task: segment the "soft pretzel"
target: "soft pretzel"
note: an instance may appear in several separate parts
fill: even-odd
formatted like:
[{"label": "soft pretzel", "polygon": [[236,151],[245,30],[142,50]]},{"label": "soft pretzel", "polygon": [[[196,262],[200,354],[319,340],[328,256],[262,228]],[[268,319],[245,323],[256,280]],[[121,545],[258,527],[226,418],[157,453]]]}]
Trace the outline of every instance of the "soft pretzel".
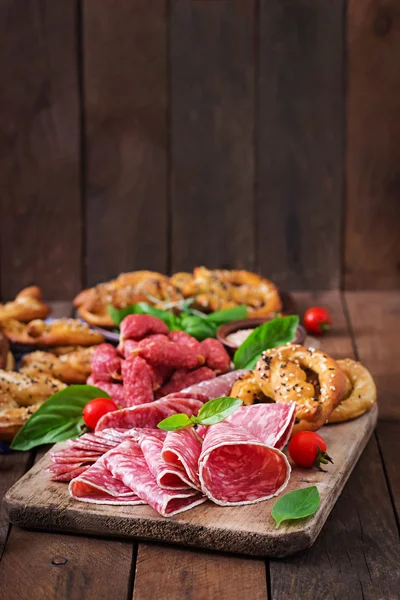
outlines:
[{"label": "soft pretzel", "polygon": [[196,304],[201,308],[213,311],[225,309],[242,304],[248,306],[249,316],[266,316],[281,310],[282,305],[278,291],[273,283],[257,274],[243,270],[209,270],[204,267],[196,267],[193,273],[196,292]]},{"label": "soft pretzel", "polygon": [[42,374],[48,375],[68,384],[84,384],[91,372],[91,361],[95,347],[94,346],[86,348],[82,348],[73,352],[57,356],[49,352],[37,351],[25,355],[22,361],[22,366],[19,372],[32,377]]},{"label": "soft pretzel", "polygon": [[[262,391],[257,378],[255,377],[254,372],[250,371],[243,375],[235,382],[229,395],[232,397],[242,400],[245,405],[250,405],[256,402],[264,402],[272,398],[273,393],[272,389],[268,395]],[[264,383],[264,390],[266,387],[266,383]]]},{"label": "soft pretzel", "polygon": [[4,304],[0,304],[0,322],[9,319],[16,319],[20,321],[27,322],[33,319],[47,317],[51,310],[49,306],[43,303],[41,289],[35,286],[31,286],[24,289],[16,296],[15,300]]},{"label": "soft pretzel", "polygon": [[90,329],[88,325],[76,319],[62,318],[64,319],[57,319],[48,323],[39,319],[35,319],[28,324],[24,324],[12,319],[5,321],[2,325],[3,332],[12,343],[36,347],[43,347],[61,345],[73,345],[90,346],[102,343],[104,339],[102,335]]},{"label": "soft pretzel", "polygon": [[0,407],[7,405],[11,402],[19,406],[30,406],[34,404],[43,402],[57,392],[65,388],[65,384],[58,380],[43,374],[32,377],[13,371],[0,370]]},{"label": "soft pretzel", "polygon": [[294,433],[304,430],[316,430],[323,426],[336,406],[344,399],[346,388],[346,378],[338,363],[332,358],[320,350],[308,349],[300,345],[288,344],[288,345],[270,349],[263,353],[256,366],[254,373],[261,389],[265,394],[277,402],[296,402],[297,406]]},{"label": "soft pretzel", "polygon": [[333,411],[328,419],[328,423],[334,423],[346,421],[357,417],[363,414],[372,408],[376,401],[377,396],[375,383],[369,371],[360,363],[349,358],[336,361],[344,373],[348,383],[345,397]]},{"label": "soft pretzel", "polygon": [[0,410],[0,440],[7,442],[11,442],[15,436],[32,414],[38,409],[41,404],[36,404],[28,407],[11,407],[4,410]]},{"label": "soft pretzel", "polygon": [[130,273],[123,273],[116,279],[109,282],[100,284],[94,288],[82,292],[75,298],[74,303],[78,308],[78,315],[90,324],[105,327],[111,327],[115,325],[108,312],[108,304],[119,309],[140,302],[148,302],[155,305],[159,301],[179,300],[179,296],[170,282],[168,277],[159,273],[150,271],[138,271]]}]

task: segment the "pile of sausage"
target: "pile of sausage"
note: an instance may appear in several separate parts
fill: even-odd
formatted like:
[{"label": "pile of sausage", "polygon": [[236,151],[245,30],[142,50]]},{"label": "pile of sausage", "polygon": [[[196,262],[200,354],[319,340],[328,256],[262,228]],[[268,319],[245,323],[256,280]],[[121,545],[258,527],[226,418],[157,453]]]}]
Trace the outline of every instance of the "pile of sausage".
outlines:
[{"label": "pile of sausage", "polygon": [[201,342],[182,331],[169,331],[163,320],[147,315],[129,315],[122,320],[120,328],[121,333],[119,346],[115,348],[109,344],[102,344],[97,347],[92,358],[92,373],[86,383],[99,387],[109,394],[118,407],[129,407],[150,402],[198,383],[212,379],[221,374],[227,373],[230,369],[230,359],[224,347],[217,339],[209,338]]},{"label": "pile of sausage", "polygon": [[290,466],[282,450],[291,435],[295,417],[295,403],[261,404],[241,407],[229,417],[216,425],[193,427],[168,432],[157,429],[157,424],[163,419],[176,413],[197,414],[203,403],[215,397],[228,395],[233,384],[244,371],[234,371],[210,381],[204,382],[150,403],[137,405],[106,414],[100,419],[95,432],[69,442],[67,446],[52,455],[53,464],[49,468],[53,479],[69,481],[69,492],[75,500],[92,503],[122,505],[148,504],[162,516],[172,516],[202,503],[209,499],[221,506],[241,505],[262,501],[278,494],[286,487],[290,474]]}]

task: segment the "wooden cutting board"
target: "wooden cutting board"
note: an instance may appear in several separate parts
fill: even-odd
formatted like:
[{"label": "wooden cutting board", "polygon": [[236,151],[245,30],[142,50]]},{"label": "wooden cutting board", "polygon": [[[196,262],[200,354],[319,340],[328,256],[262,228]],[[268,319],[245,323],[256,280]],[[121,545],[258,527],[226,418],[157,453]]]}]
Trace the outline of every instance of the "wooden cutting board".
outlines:
[{"label": "wooden cutting board", "polygon": [[48,454],[9,490],[5,498],[5,505],[11,522],[18,526],[37,529],[152,540],[257,556],[283,557],[311,546],[319,533],[375,427],[378,411],[376,405],[370,412],[355,420],[343,424],[325,426],[320,432],[327,443],[329,453],[334,459],[334,465],[327,465],[327,473],[294,467],[289,484],[285,492],[312,485],[317,485],[321,498],[320,508],[313,517],[282,525],[277,530],[270,511],[277,498],[256,504],[238,507],[220,507],[209,502],[171,518],[163,518],[148,506],[129,507],[88,504],[73,500],[69,495],[66,484],[50,481],[50,475],[43,470],[50,462]]}]

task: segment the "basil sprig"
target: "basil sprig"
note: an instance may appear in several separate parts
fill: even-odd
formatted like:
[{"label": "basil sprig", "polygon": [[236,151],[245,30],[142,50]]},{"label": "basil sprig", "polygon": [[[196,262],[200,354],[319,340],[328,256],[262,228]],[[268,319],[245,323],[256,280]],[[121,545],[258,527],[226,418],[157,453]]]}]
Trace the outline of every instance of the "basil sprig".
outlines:
[{"label": "basil sprig", "polygon": [[278,528],[283,521],[292,520],[308,517],[314,514],[320,506],[320,496],[316,486],[312,486],[300,489],[287,493],[277,500],[272,509],[272,516],[276,522],[276,528]]},{"label": "basil sprig", "polygon": [[73,385],[56,393],[39,407],[37,411],[33,414],[14,438],[11,445],[11,449],[26,451],[43,444],[52,443],[78,437],[82,432],[84,425],[82,414],[84,408],[88,402],[96,398],[111,397],[102,390],[94,386],[82,385]]},{"label": "basil sprig", "polygon": [[[121,309],[117,309],[110,305],[108,307],[108,311],[115,324],[119,327],[122,321],[127,315],[134,314],[146,314],[157,317],[163,321],[168,326],[169,330],[179,330],[184,331],[200,341],[210,337],[216,337],[216,331],[220,325],[239,319],[243,319],[247,317],[247,306],[239,306],[219,311],[209,314],[205,314],[190,307],[194,299],[189,299],[173,305],[169,310],[158,308],[147,303],[143,302],[131,305]],[[171,309],[178,307],[180,312],[176,315]]]},{"label": "basil sprig", "polygon": [[174,431],[197,424],[206,426],[217,424],[235,412],[243,402],[237,398],[225,397],[220,397],[209,401],[203,405],[199,411],[197,416],[189,416],[183,413],[173,415],[165,419],[158,424],[158,428],[168,431]]},{"label": "basil sprig", "polygon": [[235,369],[254,369],[255,366],[263,351],[272,348],[283,345],[294,340],[299,322],[299,318],[296,314],[291,316],[279,317],[265,323],[255,329],[236,351],[234,357],[234,363]]}]

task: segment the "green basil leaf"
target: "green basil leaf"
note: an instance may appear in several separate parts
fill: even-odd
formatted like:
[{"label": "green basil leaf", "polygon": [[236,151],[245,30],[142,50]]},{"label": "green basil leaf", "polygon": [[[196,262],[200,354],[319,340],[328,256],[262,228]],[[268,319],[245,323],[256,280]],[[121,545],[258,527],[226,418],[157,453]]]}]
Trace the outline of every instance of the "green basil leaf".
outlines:
[{"label": "green basil leaf", "polygon": [[176,414],[169,417],[161,421],[157,426],[159,428],[166,431],[173,431],[181,429],[194,424],[191,418],[190,418],[184,413],[180,414]]},{"label": "green basil leaf", "polygon": [[216,335],[216,327],[214,324],[207,322],[207,320],[201,317],[195,315],[181,314],[181,326],[182,330],[195,338],[200,341],[210,337],[214,338]]},{"label": "green basil leaf", "polygon": [[320,504],[320,496],[316,486],[310,486],[310,487],[299,489],[286,494],[277,500],[272,509],[272,516],[276,522],[276,529],[283,521],[304,518],[313,515],[317,510]]},{"label": "green basil leaf", "polygon": [[123,319],[127,316],[131,314],[135,314],[135,305],[130,305],[125,307],[121,309],[117,309],[111,305],[108,305],[107,308],[109,314],[115,324],[119,327]]},{"label": "green basil leaf", "polygon": [[213,399],[205,403],[199,411],[197,417],[192,417],[195,423],[203,425],[213,425],[222,421],[236,411],[243,402],[237,398],[225,397]]},{"label": "green basil leaf", "polygon": [[299,317],[295,315],[283,317],[278,317],[256,328],[235,352],[234,359],[234,363],[235,369],[254,369],[255,366],[263,351],[272,348],[283,345],[294,340],[299,322]]},{"label": "green basil leaf", "polygon": [[211,322],[218,326],[222,325],[231,321],[243,319],[247,318],[248,312],[247,306],[241,305],[227,309],[218,311],[217,311],[206,316],[208,322]]},{"label": "green basil leaf", "polygon": [[82,413],[85,406],[89,401],[99,397],[105,397],[110,398],[110,396],[102,390],[94,386],[82,385],[73,385],[56,393],[39,407],[37,411],[32,415],[12,441],[11,448],[15,450],[28,450],[42,444],[58,442],[77,437],[81,434],[83,425]]}]

